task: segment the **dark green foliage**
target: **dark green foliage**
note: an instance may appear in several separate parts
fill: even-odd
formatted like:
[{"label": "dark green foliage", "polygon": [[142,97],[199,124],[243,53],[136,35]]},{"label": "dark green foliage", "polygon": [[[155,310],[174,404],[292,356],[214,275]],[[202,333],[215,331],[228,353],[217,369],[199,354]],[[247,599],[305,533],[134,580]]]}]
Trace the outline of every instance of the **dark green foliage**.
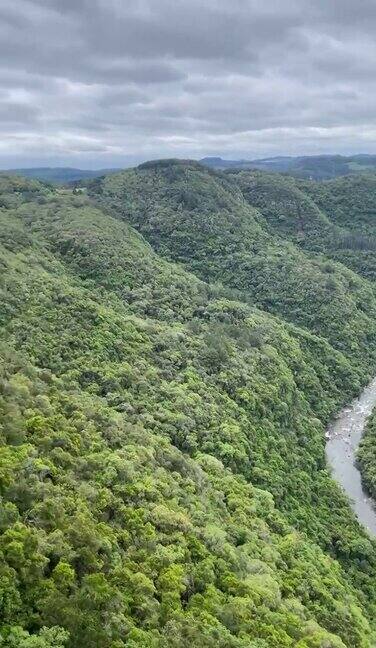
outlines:
[{"label": "dark green foliage", "polygon": [[270,231],[287,238],[307,251],[322,253],[369,279],[374,280],[376,276],[376,233],[372,205],[374,200],[376,184],[374,176],[350,177],[324,183],[304,182],[281,176],[242,172],[233,176],[248,202],[260,210]]},{"label": "dark green foliage", "polygon": [[334,181],[320,185],[313,183],[309,183],[303,188],[311,197],[323,213],[327,215],[338,233],[326,248],[326,253],[372,281],[376,281],[376,222],[375,217],[376,175],[366,174],[359,177],[339,178]]},{"label": "dark green foliage", "polygon": [[[93,183],[91,191],[102,197],[102,209],[94,207],[86,197],[27,183],[15,191],[13,180],[1,186],[4,196],[17,194],[17,201],[4,203],[0,216],[0,358],[0,558],[0,598],[2,645],[44,648],[200,647],[217,648],[368,648],[374,644],[376,601],[376,548],[357,524],[346,501],[324,467],[324,425],[341,404],[358,391],[374,364],[375,344],[366,326],[372,327],[373,292],[365,281],[327,261],[316,262],[289,243],[272,238],[257,210],[250,210],[233,181],[190,165],[170,162],[112,178],[114,185]],[[308,303],[288,307],[287,292],[270,310],[277,314],[287,310],[289,322],[255,307],[252,286],[263,279],[282,293],[276,270],[259,272],[239,286],[230,259],[239,252],[252,262],[262,254],[273,267],[273,253],[287,265],[287,250],[300,265],[294,271],[301,284],[311,271],[320,289],[311,284],[312,313],[325,307],[321,295],[342,295],[345,305],[336,316],[335,325],[301,322]],[[232,289],[210,284],[159,256],[128,223],[114,216],[128,216],[163,255],[184,262],[200,276],[220,280]],[[124,190],[126,211],[113,187]],[[363,317],[360,304],[368,299],[370,312]],[[348,331],[340,320],[350,313]]]},{"label": "dark green foliage", "polygon": [[[237,182],[237,175],[227,177],[196,166],[168,161],[149,165],[103,179],[99,196],[101,203],[111,206],[115,215],[132,223],[160,254],[172,260],[186,264],[189,269],[206,281],[220,281],[227,286],[240,292],[243,298],[328,340],[332,346],[352,357],[353,363],[369,362],[372,367],[376,360],[376,302],[372,288],[345,267],[334,264],[330,279],[327,272],[327,261],[305,252],[280,237],[286,232],[285,226],[276,234],[265,222],[261,214],[245,202],[241,190],[245,192],[244,183]],[[282,180],[282,187],[277,183],[276,195],[283,194],[284,208],[282,213],[289,213],[291,204],[295,205],[295,195],[291,198],[287,190],[290,180]],[[304,204],[309,202],[308,196],[297,209],[298,219],[302,219],[301,228],[304,232]],[[316,219],[327,224],[327,220],[316,207]],[[296,190],[299,201],[304,194]]]},{"label": "dark green foliage", "polygon": [[374,412],[368,421],[358,452],[358,460],[362,475],[363,484],[372,497],[376,498],[376,415]]},{"label": "dark green foliage", "polygon": [[321,253],[335,261],[339,262],[373,282],[376,278],[376,222],[375,218],[376,176],[368,174],[356,177],[352,176],[322,183],[298,181],[291,178],[257,172],[243,172],[230,174],[241,188],[245,199],[262,213],[264,224],[270,232],[288,239],[306,251]]}]

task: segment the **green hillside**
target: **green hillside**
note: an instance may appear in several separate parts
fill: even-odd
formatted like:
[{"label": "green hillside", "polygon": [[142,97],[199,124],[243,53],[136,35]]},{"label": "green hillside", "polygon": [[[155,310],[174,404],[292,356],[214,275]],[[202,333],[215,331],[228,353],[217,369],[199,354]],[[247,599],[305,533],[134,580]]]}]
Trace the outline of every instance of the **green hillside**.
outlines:
[{"label": "green hillside", "polygon": [[19,178],[0,178],[0,375],[0,497],[0,609],[2,645],[8,648],[176,648],[192,646],[214,648],[370,648],[375,642],[376,594],[376,546],[358,525],[347,502],[325,469],[324,424],[366,381],[376,367],[375,302],[372,284],[343,266],[298,247],[287,233],[273,231],[262,213],[248,204],[237,181],[192,163],[148,165],[91,183],[89,198]]},{"label": "green hillside", "polygon": [[358,459],[364,486],[368,492],[372,497],[376,497],[376,416],[374,412],[368,421],[358,452]]},{"label": "green hillside", "polygon": [[354,363],[374,365],[376,301],[372,287],[346,268],[305,252],[282,237],[283,231],[273,232],[265,226],[260,212],[246,202],[236,182],[232,177],[201,168],[198,164],[163,161],[142,165],[134,170],[108,177],[93,186],[92,193],[97,195],[103,204],[112,208],[117,217],[125,219],[138,229],[158,253],[171,260],[182,263],[203,280],[221,283],[238,292],[241,298],[327,339],[334,347],[352,357]]},{"label": "green hillside", "polygon": [[264,224],[270,232],[286,238],[305,250],[323,254],[327,257],[341,263],[371,281],[376,281],[376,223],[375,219],[376,175],[367,174],[357,177],[351,176],[321,183],[298,180],[274,174],[244,171],[231,173],[231,177],[238,185],[248,203],[259,210],[264,218]]}]

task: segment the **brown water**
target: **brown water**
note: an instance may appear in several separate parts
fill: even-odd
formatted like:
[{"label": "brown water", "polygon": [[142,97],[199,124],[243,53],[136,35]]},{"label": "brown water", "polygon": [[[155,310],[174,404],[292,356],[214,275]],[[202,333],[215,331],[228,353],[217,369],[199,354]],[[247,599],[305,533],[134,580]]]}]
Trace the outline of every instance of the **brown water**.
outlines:
[{"label": "brown water", "polygon": [[364,491],[362,487],[360,473],[355,465],[356,453],[368,417],[376,405],[376,377],[364,390],[359,398],[355,399],[351,405],[343,409],[335,420],[329,427],[326,433],[327,440],[326,451],[327,461],[332,470],[332,475],[342,487],[350,499],[352,508],[359,520],[372,536],[376,536],[376,505],[373,501]]}]

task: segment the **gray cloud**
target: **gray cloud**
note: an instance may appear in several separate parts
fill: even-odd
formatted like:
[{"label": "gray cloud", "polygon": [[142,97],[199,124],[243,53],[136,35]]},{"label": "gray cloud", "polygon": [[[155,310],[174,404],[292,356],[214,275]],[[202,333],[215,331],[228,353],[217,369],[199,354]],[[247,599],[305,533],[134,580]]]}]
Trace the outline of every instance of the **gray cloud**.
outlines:
[{"label": "gray cloud", "polygon": [[208,154],[243,156],[327,152],[376,151],[376,81],[374,77],[376,58],[376,2],[370,0],[231,0],[99,0],[0,0],[0,165],[5,166],[31,162],[111,166],[135,160],[173,155],[197,157]]}]

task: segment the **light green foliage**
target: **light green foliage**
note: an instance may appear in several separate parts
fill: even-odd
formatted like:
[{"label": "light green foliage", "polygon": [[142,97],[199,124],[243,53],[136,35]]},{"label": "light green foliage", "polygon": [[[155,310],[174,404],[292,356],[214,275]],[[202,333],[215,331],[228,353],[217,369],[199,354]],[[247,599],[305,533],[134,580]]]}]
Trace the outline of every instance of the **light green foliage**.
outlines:
[{"label": "light green foliage", "polygon": [[[219,285],[211,285],[161,257],[111,207],[95,207],[87,197],[58,192],[33,183],[31,188],[12,180],[0,186],[5,197],[0,215],[1,308],[0,313],[0,604],[2,645],[26,648],[192,648],[371,647],[374,639],[376,556],[375,546],[360,529],[345,500],[325,470],[323,426],[337,408],[358,389],[372,367],[373,346],[367,359],[360,333],[363,325],[357,309],[349,335],[355,348],[341,347],[325,328],[320,336],[295,324],[302,316],[284,319],[265,312]],[[193,185],[185,178],[187,196],[211,221],[215,239],[218,200],[222,201],[224,225],[241,204],[245,221],[251,215],[238,190],[225,178],[204,172],[204,190],[193,166]],[[252,224],[262,246],[270,236],[256,212]],[[221,262],[202,238],[202,254],[218,268]],[[171,199],[170,227],[179,239],[176,223],[179,206]],[[145,171],[145,201],[150,200],[155,179]],[[357,278],[359,296],[368,294],[368,284]],[[158,216],[161,229],[166,202],[154,191],[163,208]],[[241,237],[234,223],[234,250]],[[123,183],[123,174],[111,181]]]},{"label": "light green foliage", "polygon": [[36,634],[31,635],[26,631],[19,627],[14,627],[5,630],[2,637],[0,637],[0,646],[7,648],[64,648],[69,638],[68,632],[58,627],[43,628]]}]

